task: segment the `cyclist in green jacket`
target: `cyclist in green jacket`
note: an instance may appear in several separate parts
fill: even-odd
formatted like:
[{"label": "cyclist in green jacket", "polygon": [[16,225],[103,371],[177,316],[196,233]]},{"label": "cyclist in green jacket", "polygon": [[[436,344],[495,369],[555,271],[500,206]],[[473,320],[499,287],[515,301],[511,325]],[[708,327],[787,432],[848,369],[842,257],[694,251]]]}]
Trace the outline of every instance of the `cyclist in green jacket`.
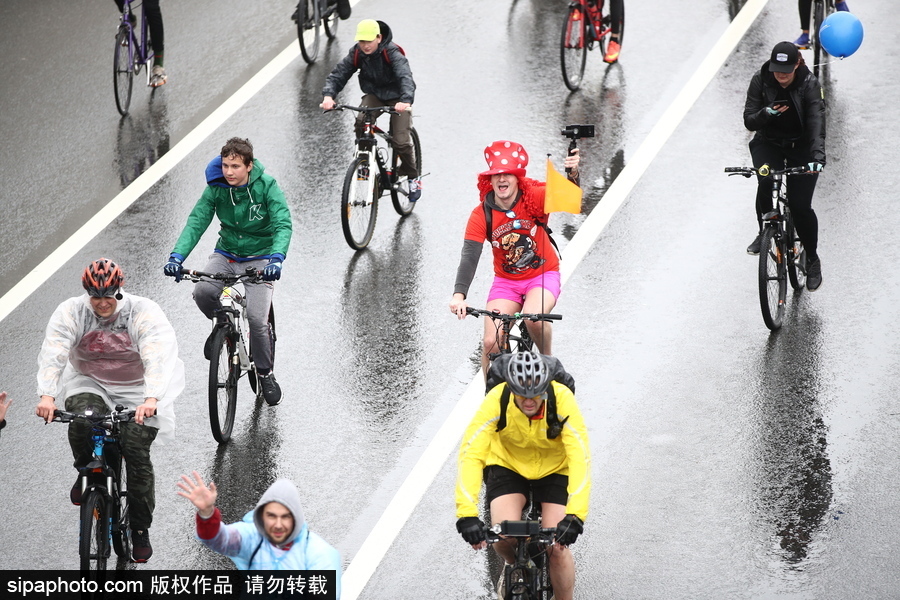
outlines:
[{"label": "cyclist in green jacket", "polygon": [[[221,223],[218,242],[204,270],[208,272],[241,274],[250,266],[262,270],[264,282],[245,285],[251,345],[264,398],[268,404],[274,406],[280,403],[283,394],[273,374],[274,339],[268,325],[273,293],[273,281],[280,279],[283,262],[287,253],[292,232],[291,216],[283,194],[276,181],[253,156],[253,149],[249,140],[234,137],[228,140],[218,157],[210,162],[206,170],[208,186],[190,214],[186,225],[175,245],[163,272],[180,282],[182,263],[194,248],[216,215]],[[223,284],[219,282],[199,282],[194,289],[194,300],[207,318],[213,319]],[[203,349],[208,360],[211,335]]]}]

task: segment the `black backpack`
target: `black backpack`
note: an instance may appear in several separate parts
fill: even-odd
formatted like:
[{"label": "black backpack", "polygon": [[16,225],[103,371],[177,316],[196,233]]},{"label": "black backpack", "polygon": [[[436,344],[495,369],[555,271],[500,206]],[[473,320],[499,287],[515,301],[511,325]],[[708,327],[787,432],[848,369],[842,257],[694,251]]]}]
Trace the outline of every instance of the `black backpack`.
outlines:
[{"label": "black backpack", "polygon": [[[486,383],[486,392],[501,384],[505,384],[501,394],[500,405],[501,409],[496,431],[500,431],[506,427],[506,413],[510,399],[511,392],[505,382],[506,373],[509,362],[512,358],[513,354],[501,354],[492,362],[488,372]],[[551,384],[547,390],[547,398],[546,417],[548,426],[547,439],[556,439],[561,433],[562,429],[569,417],[567,415],[561,422],[557,413],[556,400],[554,388]],[[559,360],[555,356],[541,355],[546,364],[551,375],[551,380],[560,383],[575,393],[575,381],[571,374],[566,371]]]}]

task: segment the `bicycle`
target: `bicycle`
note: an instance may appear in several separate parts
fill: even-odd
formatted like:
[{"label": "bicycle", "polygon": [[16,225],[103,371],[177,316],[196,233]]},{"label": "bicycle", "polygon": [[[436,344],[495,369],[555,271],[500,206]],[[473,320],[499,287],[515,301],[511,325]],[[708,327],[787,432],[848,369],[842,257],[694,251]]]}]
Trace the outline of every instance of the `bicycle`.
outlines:
[{"label": "bicycle", "polygon": [[485,526],[485,536],[488,544],[494,544],[506,538],[518,539],[515,562],[511,565],[505,564],[503,568],[502,581],[498,594],[499,600],[552,600],[553,594],[546,548],[555,544],[556,528],[541,528],[540,507],[532,502],[531,510],[524,513],[524,520],[514,521],[503,521],[491,527]]},{"label": "bicycle", "polygon": [[299,0],[295,14],[299,41],[302,57],[307,64],[313,64],[318,56],[320,41],[320,28],[323,24],[326,36],[330,40],[334,39],[336,35],[339,21],[336,0]]},{"label": "bicycle", "polygon": [[74,420],[84,420],[92,427],[93,459],[85,466],[79,469],[82,493],[81,497],[79,553],[81,571],[101,571],[106,569],[111,546],[117,556],[131,560],[131,547],[127,491],[127,473],[120,443],[120,424],[134,421],[135,410],[125,410],[124,406],[118,404],[113,413],[94,415],[92,411],[77,413],[55,410],[53,422],[70,423]]},{"label": "bicycle", "polygon": [[[467,307],[466,311],[467,315],[480,316],[493,319],[497,332],[499,352],[489,354],[489,358],[493,360],[501,354],[507,354],[533,351],[534,342],[528,331],[525,321],[538,322],[548,322],[561,320],[563,315],[546,313],[523,313],[505,314],[495,310],[491,311]],[[518,335],[512,333],[513,327],[517,327]],[[515,351],[511,343],[515,343]]]},{"label": "bicycle", "polygon": [[[349,110],[364,113],[362,130],[356,141],[356,149],[353,160],[346,173],[342,190],[341,209],[341,222],[345,239],[352,249],[359,250],[365,248],[371,240],[377,217],[378,201],[385,190],[389,190],[395,211],[402,217],[409,215],[415,207],[415,202],[408,200],[408,187],[401,185],[409,179],[398,174],[398,164],[401,159],[392,147],[392,131],[385,132],[375,124],[380,113],[400,114],[391,107],[360,107],[336,104],[332,111]],[[414,127],[409,128],[417,168],[421,174],[422,153],[418,134]],[[373,155],[378,175],[373,175]],[[387,146],[380,144],[379,140],[383,141]]]},{"label": "bicycle", "polygon": [[812,7],[812,12],[813,28],[810,37],[810,43],[813,53],[813,72],[818,80],[820,71],[820,60],[829,54],[822,48],[819,36],[822,23],[824,22],[825,18],[835,12],[835,0],[814,0]]},{"label": "bicycle", "polygon": [[[237,275],[218,273],[214,274],[193,270],[181,269],[183,279],[196,283],[202,281],[221,282],[223,286],[219,299],[219,305],[216,309],[209,356],[210,364],[208,387],[209,416],[211,429],[214,439],[221,444],[228,442],[231,437],[236,410],[238,380],[246,374],[257,400],[262,398],[262,388],[258,385],[256,369],[252,356],[252,348],[245,338],[242,320],[249,332],[249,320],[246,312],[247,302],[245,295],[233,287],[239,283],[256,283],[261,281],[261,272],[249,266],[244,273]],[[274,352],[275,332],[274,306],[270,306],[268,324]]]},{"label": "bicycle", "polygon": [[[608,39],[612,32],[610,14],[603,15],[603,0],[572,0],[568,6],[562,29],[560,52],[561,67],[564,83],[569,90],[576,91],[582,83],[588,50],[593,50],[596,44],[601,54],[605,54]],[[624,32],[624,23],[621,23],[620,37]]]},{"label": "bicycle", "polygon": [[133,14],[131,4],[136,0],[124,0],[124,4],[115,38],[114,59],[114,92],[118,112],[123,116],[128,114],[133,88],[133,78],[146,68],[148,88],[151,80],[151,63],[153,59],[153,53],[149,46],[148,24],[145,12],[141,10],[140,31],[140,37],[136,36],[133,23],[136,23],[136,18]]},{"label": "bicycle", "polygon": [[806,283],[806,252],[796,232],[788,203],[786,184],[786,176],[800,174],[810,174],[805,166],[776,170],[765,164],[757,169],[750,167],[728,167],[724,169],[729,176],[740,175],[748,178],[754,175],[771,178],[772,190],[773,210],[762,216],[763,228],[760,247],[758,276],[759,282],[759,295],[763,320],[770,330],[774,331],[782,327],[785,308],[788,278],[794,290],[801,291]]}]

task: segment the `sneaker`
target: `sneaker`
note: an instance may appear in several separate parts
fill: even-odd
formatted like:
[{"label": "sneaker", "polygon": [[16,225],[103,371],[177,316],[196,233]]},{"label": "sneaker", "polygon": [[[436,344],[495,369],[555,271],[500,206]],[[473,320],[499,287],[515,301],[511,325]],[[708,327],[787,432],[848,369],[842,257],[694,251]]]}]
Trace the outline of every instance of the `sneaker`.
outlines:
[{"label": "sneaker", "polygon": [[261,386],[264,399],[268,405],[273,406],[280,404],[282,397],[282,392],[280,387],[275,378],[273,373],[264,374],[257,374],[259,385]]},{"label": "sneaker", "polygon": [[762,233],[760,232],[753,241],[747,248],[747,253],[751,255],[756,255],[760,254]]},{"label": "sneaker", "polygon": [[620,51],[620,44],[614,40],[610,40],[607,46],[607,51],[604,57],[604,62],[609,63],[613,63],[617,61],[619,57]]},{"label": "sneaker", "polygon": [[150,543],[148,530],[131,530],[132,554],[132,560],[136,563],[146,563],[153,553],[152,547]]},{"label": "sneaker", "polygon": [[420,179],[416,178],[408,179],[408,198],[410,202],[415,202],[421,197],[422,185]]},{"label": "sneaker", "polygon": [[151,73],[150,86],[155,88],[161,86],[165,84],[167,80],[167,76],[163,67],[156,64],[152,69]]},{"label": "sneaker", "polygon": [[849,12],[849,8],[847,4],[847,2],[842,0],[835,3],[835,9],[838,11]]},{"label": "sneaker", "polygon": [[807,264],[807,277],[806,286],[808,291],[812,292],[817,290],[822,285],[821,263],[820,259],[816,258],[817,259]]},{"label": "sneaker", "polygon": [[796,47],[803,49],[807,49],[809,45],[810,41],[808,32],[802,32],[800,36],[793,42]]},{"label": "sneaker", "polygon": [[70,500],[73,505],[80,506],[81,501],[82,497],[81,480],[81,476],[80,473],[75,483],[72,487],[70,491]]},{"label": "sneaker", "polygon": [[347,20],[351,15],[351,9],[350,0],[337,0],[337,9],[338,15],[341,20]]}]

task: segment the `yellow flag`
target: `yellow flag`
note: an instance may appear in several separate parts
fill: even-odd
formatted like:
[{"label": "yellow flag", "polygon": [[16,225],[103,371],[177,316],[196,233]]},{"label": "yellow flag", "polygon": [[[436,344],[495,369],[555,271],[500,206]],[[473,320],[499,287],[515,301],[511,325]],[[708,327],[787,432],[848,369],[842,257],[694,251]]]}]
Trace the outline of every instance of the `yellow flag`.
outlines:
[{"label": "yellow flag", "polygon": [[582,190],[555,169],[548,157],[547,164],[547,172],[544,211],[548,213],[560,211],[579,214],[581,210]]}]

